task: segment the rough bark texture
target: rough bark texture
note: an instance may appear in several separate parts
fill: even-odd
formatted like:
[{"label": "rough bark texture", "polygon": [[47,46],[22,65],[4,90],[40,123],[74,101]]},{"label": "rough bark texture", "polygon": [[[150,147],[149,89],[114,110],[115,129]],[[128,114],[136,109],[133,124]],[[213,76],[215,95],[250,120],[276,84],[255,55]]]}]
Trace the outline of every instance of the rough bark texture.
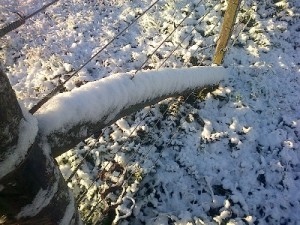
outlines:
[{"label": "rough bark texture", "polygon": [[225,54],[227,50],[227,45],[232,33],[233,28],[235,23],[238,12],[239,7],[241,3],[241,0],[230,0],[229,2],[228,0],[228,5],[224,16],[223,23],[221,29],[220,35],[218,40],[214,57],[213,62],[218,65],[221,65],[222,62]]},{"label": "rough bark texture", "polygon": [[[64,216],[67,207],[70,203],[70,199],[74,196],[70,196],[69,190],[54,160],[45,155],[39,144],[35,143],[30,150],[30,153],[25,162],[13,172],[5,177],[0,181],[3,189],[0,193],[0,213],[6,217],[6,221],[5,224],[58,224]],[[39,191],[44,191],[48,194],[41,198],[44,200],[50,197],[50,203],[41,209],[33,207],[32,214],[36,211],[36,215],[28,215],[17,218],[16,217],[24,208],[32,203]],[[73,219],[78,225],[79,217],[76,207],[74,205],[75,211],[74,209]],[[57,191],[52,189],[57,185]],[[53,197],[46,196],[51,195],[53,191]]]},{"label": "rough bark texture", "polygon": [[[65,216],[67,207],[74,207],[73,216],[71,209],[72,224],[80,224],[80,219],[79,214],[66,183],[63,178],[54,159],[43,149],[38,137],[35,142],[29,149],[23,149],[28,152],[26,159],[21,162],[14,171],[4,175],[0,180],[0,224],[59,224]],[[1,159],[0,163],[5,160],[7,153],[14,154],[14,152],[10,152],[18,142],[19,126],[23,116],[14,92],[11,87],[9,81],[3,72],[0,70],[0,153]],[[27,213],[19,214],[27,208]],[[71,224],[71,220],[67,222],[66,224]],[[34,201],[39,198],[42,201]]]},{"label": "rough bark texture", "polygon": [[18,103],[13,90],[6,75],[0,70],[0,162],[6,152],[9,148],[15,144],[18,138],[19,124],[22,118],[23,118],[21,109]]}]

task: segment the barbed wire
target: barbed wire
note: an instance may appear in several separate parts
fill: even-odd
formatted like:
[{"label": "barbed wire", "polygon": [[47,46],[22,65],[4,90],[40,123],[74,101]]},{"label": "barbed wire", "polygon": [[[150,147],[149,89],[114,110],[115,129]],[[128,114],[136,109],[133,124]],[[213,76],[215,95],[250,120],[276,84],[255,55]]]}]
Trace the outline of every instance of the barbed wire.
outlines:
[{"label": "barbed wire", "polygon": [[[118,34],[107,44],[103,47],[93,56],[62,83],[59,88],[55,88],[53,93],[50,98],[41,104],[37,103],[36,108],[33,107],[30,111],[34,113],[45,103],[59,91],[67,81],[73,77],[99,54],[110,44],[116,39],[120,36],[132,25],[143,15],[153,7],[159,0],[157,0],[138,17],[132,22],[123,30]],[[176,25],[174,29],[157,47],[143,63],[140,67],[136,72],[141,71],[148,61],[157,51],[173,34],[194,11],[190,11],[184,18],[180,23]],[[85,154],[85,155],[72,173],[66,181],[70,182],[84,161],[86,159],[87,155],[91,153],[92,147]],[[157,68],[158,69],[162,67],[166,62],[178,49],[182,45],[179,43],[168,55],[163,61]],[[141,159],[142,163],[146,161],[148,158],[155,145],[152,145]],[[202,51],[208,48],[215,46],[215,43],[207,46],[200,48],[201,45],[199,45],[195,52],[199,50]],[[171,132],[171,140],[179,132],[180,126],[179,126]],[[88,219],[92,215],[96,208],[104,199],[101,199],[101,201],[95,205],[88,215]],[[169,108],[167,108],[160,119],[153,125],[157,128],[158,123],[162,121]],[[249,22],[251,18],[250,16],[249,20],[242,30],[240,30],[236,38],[233,42],[232,47],[238,38],[241,32],[243,32],[245,28]],[[142,119],[137,126],[131,131],[129,137],[131,137],[138,128],[138,127],[143,121]],[[187,39],[192,33],[196,28],[194,27],[183,39],[183,41]],[[162,151],[158,156],[153,162],[154,167],[161,156]],[[203,16],[201,18],[197,23],[200,24],[204,19],[210,12],[210,11]],[[129,165],[131,159],[137,155],[132,154],[125,166],[125,167]],[[183,104],[195,93],[191,92],[186,98]],[[130,179],[134,173],[130,173],[125,182],[126,184]],[[218,22],[211,30],[212,32],[217,26]],[[217,2],[212,8],[211,11],[219,3]],[[160,138],[162,137],[162,132],[159,132]],[[120,149],[125,145],[125,141],[121,146]],[[169,142],[165,143],[167,145],[171,143],[170,139]],[[196,5],[198,6],[202,1],[202,0]],[[144,117],[147,117],[148,112]],[[145,145],[145,142],[141,143]],[[105,167],[109,164],[107,163]],[[82,200],[80,196],[80,201]],[[53,1],[55,2],[59,0]],[[124,183],[121,184],[124,185]]]},{"label": "barbed wire", "polygon": [[[169,34],[167,38],[165,38],[163,42],[157,47],[153,53],[154,54],[162,45],[175,31],[179,26],[175,26],[177,27]],[[134,129],[130,134],[128,138],[130,138],[135,131],[138,127],[141,122],[143,122],[143,120],[140,121],[140,122]],[[207,12],[206,14],[202,16],[198,22],[201,23],[203,20],[208,14]],[[181,20],[180,24],[182,24],[186,18],[188,18],[191,14],[193,12],[191,12],[182,20]],[[77,171],[73,171],[73,172],[69,178],[67,180],[69,182],[76,172]],[[86,158],[87,154],[89,154],[90,151],[86,153],[85,156],[77,168],[78,169],[82,163],[82,161]],[[94,180],[92,184],[81,196],[85,196],[84,195],[93,184],[96,181]],[[168,58],[161,63],[160,67],[168,60],[170,56]],[[183,39],[186,39],[195,29],[189,32],[189,34]],[[108,168],[107,167],[106,165],[105,168],[101,169],[104,171]],[[163,113],[163,117],[165,115],[168,110],[167,110]],[[195,8],[203,1],[201,0],[196,6]],[[120,150],[124,145],[125,143],[124,143],[120,146]],[[143,66],[141,66],[138,71],[142,70]],[[83,199],[80,196],[78,201],[80,201]],[[176,50],[180,45],[179,43],[175,49]],[[134,156],[133,154],[129,160],[130,161]],[[175,51],[172,51],[170,55],[172,55]],[[211,10],[218,4],[216,3]],[[156,122],[155,127],[159,121],[158,120],[157,123]],[[142,64],[145,65],[145,62]],[[148,111],[147,115],[149,113]],[[147,116],[146,114],[145,118]]]},{"label": "barbed wire", "polygon": [[[232,47],[234,45],[236,40],[238,39],[240,34],[244,31],[248,24],[251,20],[252,19],[251,14],[251,6],[249,10],[248,9],[249,18],[245,24],[244,24],[243,28],[239,31],[237,37],[233,40]],[[166,145],[171,144],[172,140],[175,136],[175,135],[179,133],[180,126],[179,125],[175,131],[174,131],[170,137],[168,143],[167,141]],[[162,152],[160,152],[159,156],[155,159],[153,165],[149,170],[154,167],[157,162],[162,155]],[[194,91],[190,93],[184,102],[184,104],[193,93],[194,95]],[[149,154],[150,152],[150,150],[149,150],[146,155],[146,159]],[[213,31],[214,30],[216,26],[215,25],[211,31]],[[192,103],[195,104],[198,99],[197,99]],[[235,27],[237,27],[236,25],[240,22],[237,22],[235,25]],[[150,146],[153,148],[154,145]],[[145,159],[142,160],[145,161]],[[211,46],[206,46],[209,47]],[[206,47],[205,48],[206,50]],[[132,177],[132,174],[131,175]]]},{"label": "barbed wire", "polygon": [[[169,141],[164,145],[168,145],[171,144],[172,140],[175,136],[175,135],[179,133],[180,127],[181,126],[177,126],[177,127],[172,133],[171,131],[171,136],[169,137]],[[186,104],[191,96],[196,96],[195,91],[196,90],[192,90],[184,100],[182,103],[182,104]],[[142,159],[143,162],[145,162],[148,158],[152,149],[156,146],[154,145],[152,145],[148,151],[147,151],[145,156]],[[154,161],[153,165],[152,167],[148,169],[150,171],[155,165],[159,159],[160,158],[161,158],[163,152],[161,151]],[[204,50],[211,47],[213,45],[209,45],[209,46],[204,47],[199,50]],[[200,99],[197,98],[190,104],[193,105]],[[135,173],[131,173],[127,179],[126,181],[130,179],[133,175]],[[214,26],[214,28],[210,30],[210,32],[211,34],[216,27],[217,26]],[[159,133],[161,138],[163,133],[161,130]],[[157,128],[157,123],[155,125]],[[144,143],[141,144],[145,144],[145,141]],[[191,113],[190,111],[189,113]],[[168,109],[167,110],[168,112]]]},{"label": "barbed wire", "polygon": [[[136,170],[131,172],[127,178],[122,183],[123,176],[120,177],[116,184],[120,185],[125,186],[139,169],[140,168],[136,168]],[[180,42],[168,55],[163,61],[156,69],[161,68],[166,62],[175,52],[181,46]],[[146,153],[140,160],[140,165],[147,161],[153,148],[156,147],[155,144],[152,144]],[[181,127],[177,126],[171,133],[170,140],[163,144],[167,145],[171,144],[172,140],[180,131]],[[97,206],[103,202],[107,196],[105,198],[101,198],[99,202],[96,203],[90,211],[86,218],[88,221],[97,208]],[[142,65],[139,69],[141,71],[148,61],[156,52],[163,44],[172,34],[167,37]],[[242,29],[238,33],[231,46],[228,50],[233,46],[241,34],[247,26],[251,19],[251,16]],[[164,152],[160,152],[155,160],[152,160],[153,166],[146,170],[150,171],[157,166],[158,161]],[[194,52],[200,51],[200,52],[213,47],[216,45],[215,43],[204,47],[199,44],[198,48]],[[157,127],[158,123],[160,123],[163,119],[165,114],[169,111],[169,106],[164,112],[159,120],[155,121],[154,127]],[[131,159],[133,159],[137,154],[137,149],[129,158],[124,166],[124,168],[128,167],[130,163]],[[191,96],[195,94],[194,92],[191,92],[186,98],[182,104],[185,104]],[[221,18],[215,25],[207,34],[208,36],[216,28],[219,23]],[[139,123],[130,134],[129,137],[134,133],[143,120],[142,119]],[[194,27],[191,32],[184,37],[183,41],[187,39],[192,33],[195,29]],[[163,131],[158,133],[159,137],[157,138],[162,138]],[[111,205],[107,207],[113,207],[114,210],[117,206],[115,205]],[[105,167],[102,171],[107,170],[108,162]],[[201,23],[204,18],[200,18],[199,24]],[[148,141],[146,140],[140,144],[143,145]],[[120,148],[121,149],[125,145],[124,141]],[[176,29],[181,26],[177,26],[172,33],[174,33]],[[150,112],[150,110],[144,118],[144,120]],[[216,3],[212,9],[218,4]],[[196,99],[193,104],[198,100]],[[209,12],[204,15],[208,15]],[[235,25],[235,30],[237,27]],[[81,198],[80,202],[83,199]],[[82,196],[84,197],[84,193]],[[89,187],[87,190],[88,191]]]}]

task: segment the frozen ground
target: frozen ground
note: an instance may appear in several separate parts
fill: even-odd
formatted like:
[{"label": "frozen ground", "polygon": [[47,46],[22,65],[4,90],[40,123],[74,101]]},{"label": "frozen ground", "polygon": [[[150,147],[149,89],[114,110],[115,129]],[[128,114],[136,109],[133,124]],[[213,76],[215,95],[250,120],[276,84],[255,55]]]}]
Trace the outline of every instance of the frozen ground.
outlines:
[{"label": "frozen ground", "polygon": [[[262,1],[251,1],[244,3],[238,19],[241,24],[234,32],[233,37],[237,36],[241,28],[249,21],[245,29],[229,49],[224,64],[230,71],[229,79],[223,81],[218,89],[210,93],[176,99],[167,99],[158,104],[144,109],[117,122],[104,130],[102,136],[90,138],[72,150],[57,158],[64,176],[68,178],[87,151],[89,154],[69,184],[80,201],[80,208],[86,220],[96,221],[106,209],[118,219],[122,217],[120,224],[283,224],[300,224],[300,83],[300,25],[299,14],[300,2],[296,0]],[[66,0],[58,3],[42,14],[33,18],[24,26],[1,39],[1,61],[21,102],[29,109],[50,90],[63,81],[74,70],[127,25],[137,15],[150,5],[149,1],[126,1]],[[184,17],[187,11],[195,8],[199,1],[161,1],[152,10],[101,54],[65,86],[65,92],[87,83],[116,73],[137,70],[147,57]],[[185,67],[193,65],[210,65],[213,52],[209,48],[202,51],[198,49],[212,44],[216,41],[219,27],[213,28],[220,20],[225,3],[218,4],[200,25],[195,25],[197,20],[218,1],[206,1],[196,7],[195,11],[149,61],[147,69],[156,69],[179,42],[181,46],[166,63],[164,67]],[[17,18],[13,11],[27,14],[40,5],[40,0],[21,1],[1,0],[0,26]],[[196,26],[192,36],[184,40],[185,34]],[[115,211],[112,206],[114,201],[121,203]],[[98,172],[105,168],[108,172]],[[107,185],[117,185],[114,189]],[[118,183],[124,177],[125,182]]]}]

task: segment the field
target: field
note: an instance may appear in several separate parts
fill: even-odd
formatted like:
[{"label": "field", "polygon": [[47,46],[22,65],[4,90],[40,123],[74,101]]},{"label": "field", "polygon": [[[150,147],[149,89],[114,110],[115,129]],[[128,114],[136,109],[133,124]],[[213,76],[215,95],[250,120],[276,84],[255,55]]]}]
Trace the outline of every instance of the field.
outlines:
[{"label": "field", "polygon": [[[300,224],[300,67],[300,2],[296,0],[243,1],[223,65],[229,74],[215,90],[177,98],[169,98],[123,118],[103,130],[102,135],[91,137],[66,153],[56,158],[64,177],[68,178],[88,151],[88,155],[68,184],[80,201],[79,205],[84,221],[98,221],[102,212],[112,210],[113,220],[121,225],[132,224],[167,224],[186,225],[197,224]],[[151,1],[119,0],[112,1],[88,0],[67,0],[59,2],[47,9],[45,13],[35,16],[24,25],[1,39],[0,60],[23,107],[28,110],[107,43],[150,5]],[[129,73],[138,69],[149,58],[144,68],[155,71],[174,48],[180,46],[161,67],[179,68],[195,66],[210,66],[214,51],[213,46],[218,37],[226,2],[206,1],[200,4],[196,1],[162,0],[93,60],[65,85],[64,91],[69,92],[87,83],[111,76],[118,73]],[[44,3],[36,0],[20,1],[2,0],[0,8],[0,27],[19,18],[15,11],[26,16]],[[157,47],[190,11],[194,11],[162,45],[155,54],[150,55]],[[114,190],[108,187],[124,178],[124,183]],[[104,200],[100,190],[111,190]],[[200,23],[199,18],[210,12]],[[191,30],[191,35],[184,39]],[[107,172],[99,172],[106,168]],[[116,202],[116,209],[112,206]]]}]

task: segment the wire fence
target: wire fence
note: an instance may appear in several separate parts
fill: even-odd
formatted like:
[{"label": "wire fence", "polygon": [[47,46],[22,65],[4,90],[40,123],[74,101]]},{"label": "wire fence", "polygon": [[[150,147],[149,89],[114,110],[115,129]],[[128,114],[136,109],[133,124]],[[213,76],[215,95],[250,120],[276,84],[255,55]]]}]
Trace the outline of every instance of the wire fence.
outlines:
[{"label": "wire fence", "polygon": [[[186,114],[192,114],[199,100],[199,93],[191,92],[188,96],[164,100],[160,105],[151,106],[137,113],[135,118],[131,119],[132,115],[127,118],[132,124],[123,138],[121,125],[117,123],[102,130],[100,137],[90,137],[74,149],[57,158],[61,165],[61,169],[68,167],[73,171],[65,177],[75,196],[83,219],[87,224],[116,223],[120,220],[130,216],[134,202],[134,196],[126,195],[127,189],[133,186],[138,186],[143,178],[150,172],[155,170],[157,164],[163,153],[162,147],[171,145],[177,135],[184,130],[181,121],[184,116],[179,109],[183,105],[188,105],[189,110]],[[214,24],[209,24],[208,17],[213,17],[224,13],[226,2],[214,0],[206,1],[201,0],[188,3],[181,8],[175,9],[176,13],[185,14],[177,23],[173,24],[173,29],[169,29],[158,38],[162,41],[152,48],[151,53],[147,52],[146,60],[135,70],[135,74],[144,69],[158,69],[164,67],[172,67],[172,57],[179,58],[183,66],[188,67],[198,65],[211,65],[214,48],[218,39],[220,28],[221,18]],[[29,112],[34,113],[44,104],[56,94],[63,91],[65,84],[102,53],[107,50],[109,45],[119,38],[133,26],[140,22],[144,17],[166,6],[170,2],[162,0],[156,0],[150,4],[123,29],[110,40],[73,72],[59,85],[37,103]],[[246,28],[251,20],[251,7],[244,2],[241,7],[245,10],[238,17],[227,52],[237,43],[239,38]],[[166,133],[160,128],[166,119],[173,122],[174,126],[168,128],[169,141],[161,144],[162,137]],[[126,209],[118,207],[127,200],[131,202]],[[154,134],[146,130],[150,127],[160,132]],[[34,14],[36,14],[57,1],[52,2]],[[8,28],[4,28],[0,34],[6,35]],[[186,21],[191,18],[195,20],[193,25]],[[174,35],[180,35],[179,41],[175,41]],[[18,27],[10,25],[9,31]],[[117,137],[113,137],[113,132],[118,132]],[[199,14],[199,7],[202,7],[203,11]],[[131,146],[133,142],[139,143],[135,146]],[[83,178],[85,174],[89,174],[88,178]],[[63,162],[69,157],[69,162]],[[25,24],[24,17],[21,24]],[[159,115],[154,114],[159,111]],[[71,161],[73,165],[69,166]]]},{"label": "wire fence", "polygon": [[[85,218],[85,221],[89,221],[92,223],[96,223],[100,219],[103,223],[110,219],[109,216],[111,212],[117,213],[113,217],[116,223],[121,218],[116,209],[122,202],[120,199],[124,198],[122,188],[129,186],[128,182],[133,182],[129,180],[133,177],[135,177],[140,173],[141,166],[134,167],[129,165],[130,164],[134,165],[133,160],[139,154],[137,149],[132,152],[126,163],[122,166],[122,170],[128,172],[126,179],[124,179],[125,174],[121,173],[117,180],[111,185],[104,188],[99,185],[99,190],[102,190],[102,194],[100,198],[97,198],[96,203],[91,207],[89,212]],[[82,202],[86,197],[86,193],[94,186],[98,179],[102,179],[105,187],[105,179],[108,175],[105,173],[109,172],[112,178],[115,171],[108,168],[110,165],[114,170],[116,166],[120,169],[120,165],[112,160],[113,164],[106,163],[104,167],[98,171],[99,176],[95,177],[90,186],[81,194],[79,194],[78,203]],[[152,154],[154,149],[156,149],[158,144],[154,143],[149,145],[148,150],[138,160],[140,166],[148,160],[150,154]],[[174,138],[181,130],[181,126],[177,126],[171,131],[169,142],[163,144],[170,145]],[[156,128],[159,130],[158,126],[163,120],[170,109],[168,106],[164,113],[163,111],[161,117],[151,126]],[[146,63],[157,51],[161,46],[172,34],[173,30],[161,44],[159,44],[140,68],[141,69]],[[171,57],[174,52],[182,46],[179,43],[169,54],[157,68],[161,68],[166,61]],[[155,159],[152,160],[153,164],[148,169],[144,169],[144,171],[150,171],[157,166],[157,162],[163,153],[164,152],[160,152]],[[185,104],[196,93],[192,93],[185,98],[180,100],[175,100],[176,104]],[[107,202],[113,201],[109,198],[108,193],[112,194],[113,193],[119,195],[117,200],[113,203],[109,204]],[[210,49],[216,45],[212,44],[207,46],[202,47],[199,45],[195,52],[204,51],[202,50]],[[232,41],[233,46],[239,36],[245,27],[243,27]],[[136,131],[142,121],[142,119],[133,130],[127,138],[131,138],[132,134]],[[211,12],[207,11],[199,20],[199,24]],[[217,27],[217,23],[206,35],[210,36]],[[183,39],[183,41],[189,37],[196,28],[194,27]],[[141,141],[141,146],[146,146],[149,138],[145,137],[145,141]],[[158,135],[158,139],[161,139],[163,135],[161,131]],[[199,99],[196,98],[191,104],[193,105]],[[121,149],[125,146],[125,141],[119,148]],[[213,10],[217,3],[210,8]],[[123,212],[123,219],[127,214]],[[189,64],[191,62],[185,62],[185,65]],[[174,30],[179,29],[177,25]],[[144,116],[147,117],[149,112]],[[202,64],[204,60],[201,61],[200,64]],[[86,155],[90,153],[90,151],[86,153]],[[247,24],[243,25],[247,27]],[[146,177],[146,174],[142,175]]]}]

